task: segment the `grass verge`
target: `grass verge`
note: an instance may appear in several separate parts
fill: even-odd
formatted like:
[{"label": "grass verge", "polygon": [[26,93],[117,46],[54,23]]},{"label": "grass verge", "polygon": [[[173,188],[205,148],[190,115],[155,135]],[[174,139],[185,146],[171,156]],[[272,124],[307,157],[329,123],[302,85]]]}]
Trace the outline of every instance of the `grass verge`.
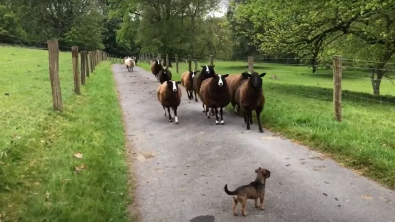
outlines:
[{"label": "grass verge", "polygon": [[[393,138],[395,134],[394,97],[389,96],[383,97],[376,97],[370,94],[371,87],[369,78],[365,78],[367,73],[355,71],[343,71],[343,120],[340,124],[333,119],[332,87],[333,83],[331,71],[319,70],[317,74],[311,74],[311,70],[305,67],[287,66],[277,64],[257,63],[255,68],[259,72],[268,72],[263,81],[263,86],[266,99],[265,109],[261,116],[264,127],[333,157],[337,161],[353,169],[358,170],[363,174],[395,190],[395,142]],[[215,68],[218,73],[240,73],[247,70],[247,64],[242,62],[215,62]],[[383,94],[390,94],[395,88],[389,81],[383,81],[381,90]],[[138,65],[150,72],[150,66],[145,62]],[[187,63],[180,63],[180,73],[187,69]],[[172,68],[174,79],[179,79],[180,75]],[[269,77],[276,74],[278,81]],[[257,126],[253,125],[251,130],[257,130]],[[239,124],[243,124],[242,117]]]},{"label": "grass verge", "polygon": [[[3,137],[0,159],[0,221],[74,221],[79,222],[96,221],[129,221],[127,207],[131,200],[128,193],[128,168],[125,153],[125,140],[122,119],[109,62],[102,62],[91,76],[86,86],[82,88],[82,96],[70,95],[64,102],[64,113],[57,113],[52,110],[51,103],[40,104],[41,112],[47,114],[41,116],[39,120],[35,120],[34,130],[18,131],[18,135]],[[42,76],[47,75],[46,71]]]}]

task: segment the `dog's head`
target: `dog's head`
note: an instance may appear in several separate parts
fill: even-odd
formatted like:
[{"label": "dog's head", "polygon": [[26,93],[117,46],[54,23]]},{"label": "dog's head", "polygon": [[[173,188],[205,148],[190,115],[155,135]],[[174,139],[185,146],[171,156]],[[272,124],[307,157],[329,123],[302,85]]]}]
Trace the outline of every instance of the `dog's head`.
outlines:
[{"label": "dog's head", "polygon": [[265,179],[270,177],[270,171],[266,169],[264,169],[260,167],[254,171],[257,173],[257,177],[263,180],[265,180]]}]

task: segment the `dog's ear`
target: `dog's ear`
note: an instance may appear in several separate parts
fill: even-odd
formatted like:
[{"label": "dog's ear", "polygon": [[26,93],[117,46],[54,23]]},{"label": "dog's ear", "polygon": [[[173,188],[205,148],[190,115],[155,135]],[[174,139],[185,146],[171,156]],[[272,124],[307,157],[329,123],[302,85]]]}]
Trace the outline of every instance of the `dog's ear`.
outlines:
[{"label": "dog's ear", "polygon": [[256,172],[257,174],[261,169],[261,167],[260,167],[254,171]]},{"label": "dog's ear", "polygon": [[268,178],[270,177],[270,171],[266,169],[265,173],[265,177]]}]

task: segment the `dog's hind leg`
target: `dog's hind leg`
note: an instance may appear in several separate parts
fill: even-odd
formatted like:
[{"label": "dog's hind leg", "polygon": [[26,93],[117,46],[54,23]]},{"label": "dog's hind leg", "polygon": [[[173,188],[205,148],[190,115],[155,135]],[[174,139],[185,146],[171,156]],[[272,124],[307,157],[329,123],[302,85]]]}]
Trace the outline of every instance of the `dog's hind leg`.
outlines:
[{"label": "dog's hind leg", "polygon": [[238,216],[237,211],[237,206],[238,202],[236,198],[237,197],[233,197],[233,214],[234,216]]}]

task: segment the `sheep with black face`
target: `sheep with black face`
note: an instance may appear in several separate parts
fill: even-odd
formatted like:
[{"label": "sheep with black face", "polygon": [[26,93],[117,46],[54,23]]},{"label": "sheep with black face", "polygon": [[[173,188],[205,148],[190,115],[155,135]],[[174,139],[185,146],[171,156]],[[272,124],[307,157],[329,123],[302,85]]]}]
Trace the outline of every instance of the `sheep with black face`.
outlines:
[{"label": "sheep with black face", "polygon": [[154,60],[151,64],[151,68],[152,74],[158,79],[156,80],[160,80],[158,78],[159,71],[163,69],[162,65],[161,64],[160,60]]},{"label": "sheep with black face", "polygon": [[[216,74],[214,69],[215,65],[204,65],[206,66],[202,66],[201,65],[202,69],[199,75],[194,78],[193,85],[195,97],[195,101],[198,102],[197,98],[196,93],[199,94],[201,85],[202,83],[205,79],[213,77]],[[202,105],[202,112],[205,112],[206,108],[205,110],[204,102]],[[214,111],[212,108],[211,111],[212,115],[214,115]]]},{"label": "sheep with black face", "polygon": [[[201,85],[200,89],[199,96],[203,104],[205,105],[206,109],[205,111],[208,118],[210,118],[209,109],[210,108],[215,111],[216,121],[217,126],[219,123],[224,124],[223,115],[223,108],[227,106],[230,102],[230,91],[226,79],[230,74],[226,74],[224,75],[215,75],[211,78],[205,79]],[[220,109],[220,119],[218,113],[218,109]]]},{"label": "sheep with black face", "polygon": [[226,80],[230,90],[231,96],[231,103],[233,107],[235,113],[237,113],[236,105],[235,96],[236,91],[242,81],[248,79],[249,77],[248,72],[244,72],[240,74],[231,74]]},{"label": "sheep with black face", "polygon": [[174,117],[176,124],[178,124],[177,109],[181,102],[181,98],[182,94],[179,85],[182,82],[178,81],[165,81],[165,82],[158,86],[157,96],[158,100],[162,105],[165,112],[164,114],[166,117],[166,109],[167,109],[169,117],[169,121],[172,122],[172,117],[170,111],[171,107],[174,113]]},{"label": "sheep with black face", "polygon": [[162,68],[158,73],[158,77],[159,81],[161,84],[167,81],[172,80],[172,74],[170,70],[169,71],[168,67],[164,67],[166,68]]},{"label": "sheep with black face", "polygon": [[181,76],[181,82],[182,84],[185,88],[187,92],[188,98],[190,100],[194,99],[193,98],[193,91],[194,93],[193,84],[193,80],[199,71],[196,71],[191,70],[184,72]]},{"label": "sheep with black face", "polygon": [[[215,74],[214,67],[216,66],[212,65],[204,65],[206,66],[202,66],[201,65],[202,69],[198,75],[193,79],[193,86],[195,97],[195,101],[198,102],[196,93],[199,94],[201,85],[202,83],[205,79],[213,77]],[[205,110],[203,106],[203,108],[203,113]]]},{"label": "sheep with black face", "polygon": [[262,85],[262,78],[267,74],[265,73],[258,74],[257,72],[248,73],[248,79],[242,81],[236,91],[235,96],[235,100],[237,107],[237,113],[241,107],[244,114],[244,120],[247,125],[246,129],[250,131],[250,122],[252,125],[252,111],[255,110],[257,118],[259,130],[262,134],[263,131],[260,120],[260,114],[264,107],[265,102],[265,98],[263,94]]}]

